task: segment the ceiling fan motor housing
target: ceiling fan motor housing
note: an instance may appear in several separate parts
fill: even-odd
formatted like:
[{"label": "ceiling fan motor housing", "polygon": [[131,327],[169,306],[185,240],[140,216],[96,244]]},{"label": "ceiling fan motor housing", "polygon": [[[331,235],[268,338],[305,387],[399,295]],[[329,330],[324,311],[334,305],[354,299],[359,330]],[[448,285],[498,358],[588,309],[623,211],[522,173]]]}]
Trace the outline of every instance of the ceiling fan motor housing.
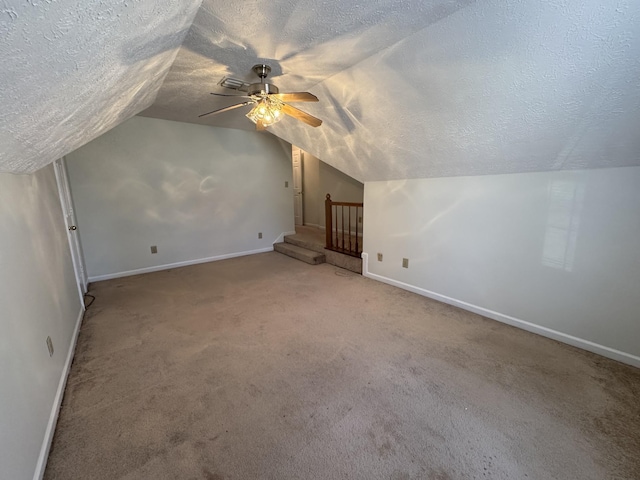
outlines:
[{"label": "ceiling fan motor housing", "polygon": [[249,85],[247,93],[250,95],[260,95],[275,94],[279,93],[279,89],[275,85],[266,83],[256,83]]},{"label": "ceiling fan motor housing", "polygon": [[266,83],[264,82],[265,78],[269,75],[271,71],[271,66],[264,64],[257,64],[252,67],[252,69],[257,76],[261,79],[261,83],[254,83],[248,86],[248,95],[262,95],[275,94],[279,93],[279,89],[275,85]]}]

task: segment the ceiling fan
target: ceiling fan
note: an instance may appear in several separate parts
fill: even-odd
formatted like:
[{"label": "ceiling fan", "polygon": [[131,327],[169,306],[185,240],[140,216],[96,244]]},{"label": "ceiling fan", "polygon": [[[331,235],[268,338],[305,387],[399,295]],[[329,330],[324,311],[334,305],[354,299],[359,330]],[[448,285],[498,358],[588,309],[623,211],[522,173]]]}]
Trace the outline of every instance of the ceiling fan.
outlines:
[{"label": "ceiling fan", "polygon": [[288,104],[292,102],[318,102],[318,97],[308,92],[280,93],[278,87],[264,81],[271,71],[271,66],[263,64],[259,64],[252,67],[253,72],[260,78],[260,82],[251,84],[246,87],[247,95],[231,95],[212,93],[211,95],[242,98],[249,100],[199,115],[199,117],[218,114],[253,104],[252,110],[245,115],[255,123],[257,130],[264,130],[269,126],[281,120],[284,115],[288,115],[301,121],[313,127],[317,127],[323,124],[321,120]]}]

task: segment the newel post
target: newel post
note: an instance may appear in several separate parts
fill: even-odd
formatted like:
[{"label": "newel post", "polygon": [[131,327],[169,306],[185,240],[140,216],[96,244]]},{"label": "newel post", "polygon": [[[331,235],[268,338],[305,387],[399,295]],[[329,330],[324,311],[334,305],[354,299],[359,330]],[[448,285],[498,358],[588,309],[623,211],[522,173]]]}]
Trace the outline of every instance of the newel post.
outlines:
[{"label": "newel post", "polygon": [[333,249],[332,240],[332,224],[333,226],[332,217],[332,206],[331,197],[329,193],[326,195],[325,206],[325,212],[326,242],[326,246],[325,248],[329,249]]}]

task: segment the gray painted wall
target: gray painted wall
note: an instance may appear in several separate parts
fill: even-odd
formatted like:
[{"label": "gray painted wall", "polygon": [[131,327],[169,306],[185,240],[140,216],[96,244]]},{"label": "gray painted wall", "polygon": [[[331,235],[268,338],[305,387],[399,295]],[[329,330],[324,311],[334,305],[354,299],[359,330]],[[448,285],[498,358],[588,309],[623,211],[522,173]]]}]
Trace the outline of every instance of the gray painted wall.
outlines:
[{"label": "gray painted wall", "polygon": [[[292,173],[290,156],[291,146],[269,134],[219,128],[140,117],[135,117],[67,156],[68,169],[89,276],[92,280],[179,263],[190,262],[270,248],[282,233],[293,231]],[[157,245],[158,253],[152,255],[149,248]],[[264,238],[257,239],[260,231]]]},{"label": "gray painted wall", "polygon": [[[638,242],[640,235],[640,167],[609,169],[377,182],[365,183],[365,215],[364,248],[368,258],[368,270],[376,278],[471,309],[504,321],[640,366],[640,248]],[[402,268],[402,258],[409,258],[409,269]],[[377,262],[377,252],[383,253],[383,262]]]},{"label": "gray painted wall", "polygon": [[[326,194],[329,193],[334,201],[338,201],[362,203],[364,195],[364,188],[363,184],[322,161],[307,152],[302,152],[303,158],[304,224],[325,227],[325,204]],[[355,209],[352,213],[355,217]]]},{"label": "gray painted wall", "polygon": [[[3,332],[0,336],[0,479],[24,480],[33,478],[52,412],[57,405],[56,398],[61,379],[66,373],[65,364],[81,309],[53,167],[50,165],[31,175],[0,174],[0,328]],[[54,355],[50,357],[45,343],[47,336],[51,336],[54,346]]]}]

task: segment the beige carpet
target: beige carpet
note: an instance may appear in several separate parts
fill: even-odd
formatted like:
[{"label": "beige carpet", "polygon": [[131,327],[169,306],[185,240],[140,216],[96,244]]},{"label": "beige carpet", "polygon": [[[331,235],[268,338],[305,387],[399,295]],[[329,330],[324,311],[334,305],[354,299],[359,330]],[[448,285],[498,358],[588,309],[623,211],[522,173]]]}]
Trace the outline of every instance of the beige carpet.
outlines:
[{"label": "beige carpet", "polygon": [[362,277],[328,265],[310,266],[276,253],[270,253],[98,283],[90,288],[96,299],[85,316],[45,479],[451,479],[640,479],[640,370],[606,359]]}]

